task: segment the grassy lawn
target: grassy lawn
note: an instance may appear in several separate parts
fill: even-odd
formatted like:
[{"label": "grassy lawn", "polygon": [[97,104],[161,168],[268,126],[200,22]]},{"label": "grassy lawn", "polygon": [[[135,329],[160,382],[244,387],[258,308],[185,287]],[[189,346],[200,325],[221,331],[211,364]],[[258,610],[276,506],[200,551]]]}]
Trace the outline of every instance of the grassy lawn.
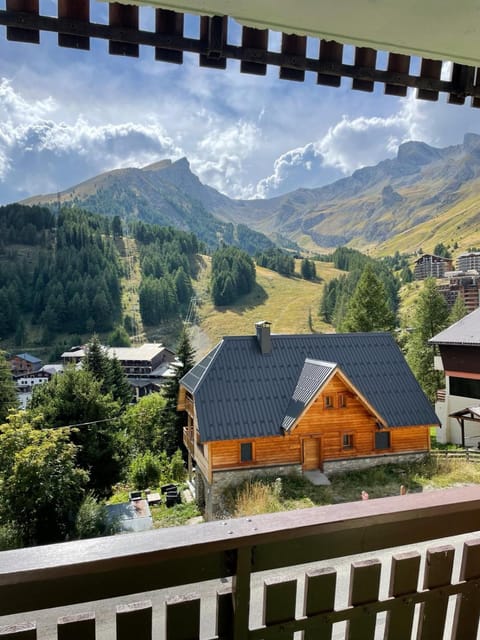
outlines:
[{"label": "grassy lawn", "polygon": [[428,458],[423,462],[401,465],[384,465],[361,471],[335,474],[330,477],[331,486],[314,486],[301,475],[294,475],[275,480],[271,479],[262,479],[243,485],[236,491],[231,491],[227,497],[228,510],[232,515],[239,516],[303,508],[319,505],[333,504],[361,500],[361,491],[366,491],[371,499],[399,495],[401,486],[404,486],[407,492],[419,492],[467,484],[480,484],[480,465],[462,460],[443,459],[439,460]]}]

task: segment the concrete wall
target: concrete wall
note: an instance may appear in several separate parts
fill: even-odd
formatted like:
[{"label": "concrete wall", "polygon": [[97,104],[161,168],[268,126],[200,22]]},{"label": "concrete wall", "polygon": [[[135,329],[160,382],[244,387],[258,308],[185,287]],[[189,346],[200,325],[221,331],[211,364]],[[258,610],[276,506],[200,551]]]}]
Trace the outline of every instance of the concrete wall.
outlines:
[{"label": "concrete wall", "polygon": [[370,456],[362,458],[353,458],[333,460],[323,462],[323,470],[326,475],[348,471],[361,470],[385,464],[401,464],[407,462],[414,462],[423,459],[428,454],[428,450],[424,452],[417,452],[397,454],[389,454]]}]

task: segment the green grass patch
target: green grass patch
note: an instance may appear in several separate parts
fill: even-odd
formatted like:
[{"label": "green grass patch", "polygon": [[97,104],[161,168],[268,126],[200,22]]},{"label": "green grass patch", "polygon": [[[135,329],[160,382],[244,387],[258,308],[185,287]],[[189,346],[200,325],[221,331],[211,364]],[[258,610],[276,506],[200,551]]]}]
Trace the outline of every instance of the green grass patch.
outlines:
[{"label": "green grass patch", "polygon": [[399,495],[402,485],[406,492],[420,492],[433,489],[445,488],[463,484],[480,484],[480,464],[454,459],[438,459],[428,456],[422,461],[397,465],[383,465],[360,471],[352,471],[330,475],[330,486],[315,486],[302,476],[297,474],[276,479],[259,477],[227,491],[224,496],[225,505],[228,513],[233,516],[249,515],[361,500],[362,491],[366,491],[371,499]]}]

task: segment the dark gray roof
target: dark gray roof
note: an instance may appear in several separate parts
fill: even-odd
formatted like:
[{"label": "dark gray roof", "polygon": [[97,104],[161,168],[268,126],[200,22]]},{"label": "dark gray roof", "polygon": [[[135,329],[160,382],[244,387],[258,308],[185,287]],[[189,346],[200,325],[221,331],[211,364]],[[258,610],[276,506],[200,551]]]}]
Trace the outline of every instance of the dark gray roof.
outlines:
[{"label": "dark gray roof", "polygon": [[336,364],[332,363],[308,359],[306,359],[292,397],[287,408],[282,425],[283,429],[288,430],[294,423],[330,376],[336,370]]},{"label": "dark gray roof", "polygon": [[450,344],[480,345],[480,307],[432,338],[428,341],[433,344]]},{"label": "dark gray roof", "polygon": [[[413,375],[392,336],[387,333],[355,333],[351,334],[271,335],[272,352],[262,356],[255,336],[226,337],[181,380],[182,384],[193,394],[201,441],[208,441],[279,435],[298,386],[298,396],[307,397],[306,359],[335,363],[383,419],[387,426],[439,424],[438,419]],[[304,382],[300,381],[303,371]]]},{"label": "dark gray roof", "polygon": [[38,358],[28,353],[21,353],[23,354],[19,354],[15,357],[17,357],[30,363],[35,364],[39,363],[42,361]]}]

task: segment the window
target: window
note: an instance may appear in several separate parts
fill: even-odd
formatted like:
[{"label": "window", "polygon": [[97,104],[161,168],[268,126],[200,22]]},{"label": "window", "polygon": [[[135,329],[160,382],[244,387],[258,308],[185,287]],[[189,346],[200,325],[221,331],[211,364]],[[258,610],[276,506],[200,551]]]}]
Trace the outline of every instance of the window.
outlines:
[{"label": "window", "polygon": [[241,443],[240,448],[240,461],[243,462],[247,462],[252,461],[253,457],[252,452],[252,445],[251,441],[246,443]]},{"label": "window", "polygon": [[349,449],[353,448],[353,434],[344,434],[342,437],[342,443],[343,449]]},{"label": "window", "polygon": [[379,450],[386,449],[390,449],[390,432],[386,431],[376,431],[375,434],[375,449]]},{"label": "window", "polygon": [[326,409],[331,408],[333,408],[333,401],[332,396],[327,395],[327,396],[324,397],[324,406]]},{"label": "window", "polygon": [[347,406],[346,399],[346,395],[343,393],[339,393],[338,396],[338,407],[340,408],[344,408]]},{"label": "window", "polygon": [[450,377],[450,386],[449,384],[450,394],[452,395],[470,398],[480,399],[480,380],[456,377]]}]

